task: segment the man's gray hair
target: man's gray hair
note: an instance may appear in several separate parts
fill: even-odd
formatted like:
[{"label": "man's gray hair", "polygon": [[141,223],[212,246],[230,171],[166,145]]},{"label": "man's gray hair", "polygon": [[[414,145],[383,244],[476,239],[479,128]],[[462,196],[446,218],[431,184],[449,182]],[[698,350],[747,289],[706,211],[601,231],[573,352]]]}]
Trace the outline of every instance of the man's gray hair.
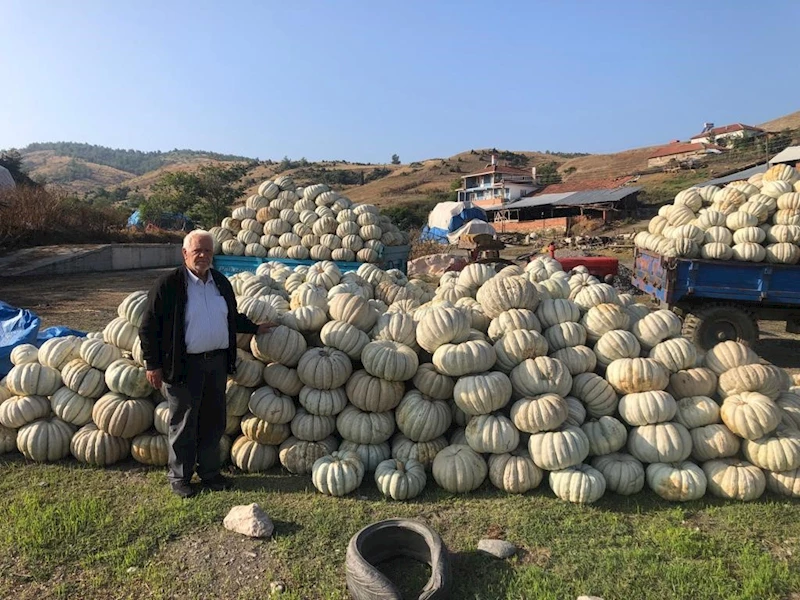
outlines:
[{"label": "man's gray hair", "polygon": [[188,249],[191,245],[193,240],[200,238],[207,238],[211,240],[213,245],[213,235],[209,232],[205,230],[201,229],[197,229],[189,232],[183,239],[183,248]]}]

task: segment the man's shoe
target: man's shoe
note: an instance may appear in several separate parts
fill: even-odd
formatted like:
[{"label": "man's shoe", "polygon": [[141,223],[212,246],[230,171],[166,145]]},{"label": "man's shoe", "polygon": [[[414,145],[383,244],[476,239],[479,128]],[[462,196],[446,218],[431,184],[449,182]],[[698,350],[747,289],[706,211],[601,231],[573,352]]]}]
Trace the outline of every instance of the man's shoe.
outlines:
[{"label": "man's shoe", "polygon": [[190,483],[183,481],[176,481],[171,483],[171,488],[173,493],[182,498],[190,498],[194,496],[196,492],[195,489],[191,487]]},{"label": "man's shoe", "polygon": [[220,474],[218,474],[202,481],[202,485],[206,488],[212,491],[221,491],[230,490],[233,486],[232,480]]}]

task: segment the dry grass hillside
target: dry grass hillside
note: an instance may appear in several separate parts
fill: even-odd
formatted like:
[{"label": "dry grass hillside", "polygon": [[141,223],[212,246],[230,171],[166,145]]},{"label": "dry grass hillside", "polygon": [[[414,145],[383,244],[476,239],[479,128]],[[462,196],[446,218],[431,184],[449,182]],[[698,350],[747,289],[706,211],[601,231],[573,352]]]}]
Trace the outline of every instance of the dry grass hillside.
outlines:
[{"label": "dry grass hillside", "polygon": [[37,180],[43,180],[61,185],[71,191],[80,192],[86,192],[100,188],[109,188],[118,186],[125,183],[132,178],[133,174],[108,166],[57,155],[52,151],[47,150],[29,153],[25,155],[25,163],[31,177]]},{"label": "dry grass hillside", "polygon": [[800,129],[800,111],[797,111],[759,125],[763,129],[774,132],[781,131],[785,129]]}]

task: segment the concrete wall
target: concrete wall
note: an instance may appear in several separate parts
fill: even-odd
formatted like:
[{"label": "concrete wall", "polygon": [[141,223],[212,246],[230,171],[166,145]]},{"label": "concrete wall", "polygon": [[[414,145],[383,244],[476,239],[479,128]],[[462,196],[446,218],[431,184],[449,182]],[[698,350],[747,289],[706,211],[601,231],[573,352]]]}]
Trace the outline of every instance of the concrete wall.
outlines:
[{"label": "concrete wall", "polygon": [[96,249],[84,252],[76,252],[69,256],[58,256],[46,261],[38,261],[30,264],[30,268],[17,270],[19,275],[47,275],[129,270],[170,267],[178,267],[182,262],[181,246],[177,244],[109,244]]},{"label": "concrete wall", "polygon": [[553,229],[566,232],[568,227],[568,217],[559,217],[557,218],[543,219],[527,221],[517,221],[491,222],[497,233],[509,233],[513,232],[528,233],[540,230]]}]

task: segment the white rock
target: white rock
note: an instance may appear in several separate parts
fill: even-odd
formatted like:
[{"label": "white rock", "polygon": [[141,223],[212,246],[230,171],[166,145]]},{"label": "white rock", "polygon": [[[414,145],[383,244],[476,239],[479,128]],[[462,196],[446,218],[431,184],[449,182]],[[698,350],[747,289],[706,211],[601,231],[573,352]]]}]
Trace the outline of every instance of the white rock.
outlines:
[{"label": "white rock", "polygon": [[265,512],[258,505],[254,503],[249,505],[242,505],[233,507],[224,519],[223,525],[227,529],[247,536],[259,538],[270,537],[274,530],[274,526],[272,522]]},{"label": "white rock", "polygon": [[497,558],[504,559],[511,557],[516,553],[517,549],[515,545],[504,540],[488,539],[483,539],[478,542],[478,551],[483,552]]}]

